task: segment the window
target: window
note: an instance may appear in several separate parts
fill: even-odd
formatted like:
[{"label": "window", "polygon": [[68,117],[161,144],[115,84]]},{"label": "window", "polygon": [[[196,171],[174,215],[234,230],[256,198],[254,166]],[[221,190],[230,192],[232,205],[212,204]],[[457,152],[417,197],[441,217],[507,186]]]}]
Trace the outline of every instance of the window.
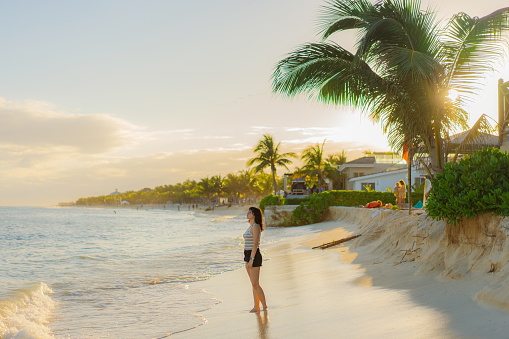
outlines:
[{"label": "window", "polygon": [[369,187],[369,190],[375,190],[375,183],[361,183],[361,191],[367,191]]},{"label": "window", "polygon": [[364,173],[362,172],[354,172],[353,175],[354,179],[356,177],[364,176]]}]

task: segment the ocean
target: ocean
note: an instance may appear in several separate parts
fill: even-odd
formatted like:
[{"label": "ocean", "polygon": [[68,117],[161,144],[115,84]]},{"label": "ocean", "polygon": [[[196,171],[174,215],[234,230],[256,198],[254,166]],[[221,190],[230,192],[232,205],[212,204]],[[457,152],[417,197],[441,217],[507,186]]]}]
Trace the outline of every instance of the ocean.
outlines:
[{"label": "ocean", "polygon": [[[66,207],[62,208],[0,207],[0,338],[158,338],[202,325],[206,320],[199,313],[222,301],[205,291],[194,288],[192,282],[208,279],[223,272],[243,267],[243,233],[248,226],[245,213],[235,210],[213,214],[200,210],[144,209],[126,208],[110,209]],[[310,227],[268,228],[262,234],[262,249],[280,240],[311,233]]]}]

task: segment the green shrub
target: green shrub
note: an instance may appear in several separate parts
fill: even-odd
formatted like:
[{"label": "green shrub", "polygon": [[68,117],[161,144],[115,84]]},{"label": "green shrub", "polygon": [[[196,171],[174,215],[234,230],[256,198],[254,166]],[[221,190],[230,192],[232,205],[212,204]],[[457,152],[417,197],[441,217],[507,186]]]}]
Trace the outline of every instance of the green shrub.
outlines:
[{"label": "green shrub", "polygon": [[285,203],[285,205],[300,205],[303,201],[307,199],[307,197],[303,198],[286,198]]},{"label": "green shrub", "polygon": [[492,212],[497,215],[509,216],[509,155],[493,148],[489,148],[475,153],[455,164],[451,163],[446,163],[444,172],[436,176],[432,183],[433,188],[425,208],[431,217],[444,220],[455,225],[463,217],[472,218],[477,215]]},{"label": "green shrub", "polygon": [[309,195],[297,208],[293,211],[291,220],[293,224],[300,225],[316,223],[321,221],[325,213],[332,204],[334,199],[330,192],[321,192],[323,193]]},{"label": "green shrub", "polygon": [[275,205],[284,205],[286,199],[283,197],[276,195],[269,195],[265,197],[260,201],[259,208],[263,211],[264,211],[266,206]]},{"label": "green shrub", "polygon": [[380,200],[384,204],[390,203],[395,204],[396,200],[394,194],[389,192],[367,191],[334,191],[322,192],[332,194],[334,198],[334,202],[332,206],[358,206],[360,205],[365,206],[367,203]]},{"label": "green shrub", "polygon": [[330,206],[363,206],[370,202],[379,200],[383,202],[383,204],[390,203],[395,204],[395,198],[393,194],[387,192],[365,191],[328,191],[317,194],[313,194],[304,199],[298,207],[292,212],[292,224],[301,225],[320,222],[325,216],[325,214]]}]

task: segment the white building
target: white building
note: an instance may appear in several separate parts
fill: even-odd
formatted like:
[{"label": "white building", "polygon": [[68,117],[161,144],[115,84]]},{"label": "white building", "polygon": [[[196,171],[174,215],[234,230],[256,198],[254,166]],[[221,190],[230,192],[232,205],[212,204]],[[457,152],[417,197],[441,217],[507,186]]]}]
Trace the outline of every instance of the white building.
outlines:
[{"label": "white building", "polygon": [[[357,177],[349,179],[349,185],[354,190],[367,190],[367,187],[376,191],[385,192],[389,187],[393,192],[396,182],[402,179],[408,184],[408,170],[406,169],[391,170]],[[424,182],[426,173],[424,169],[413,166],[412,169],[412,184],[421,184]]]},{"label": "white building", "polygon": [[344,173],[345,177],[345,185],[344,189],[349,190],[356,190],[353,185],[355,178],[368,176],[386,171],[406,168],[406,163],[399,163],[403,160],[397,153],[391,152],[374,152],[370,153],[367,153],[367,156],[350,161],[338,166],[338,170]]}]

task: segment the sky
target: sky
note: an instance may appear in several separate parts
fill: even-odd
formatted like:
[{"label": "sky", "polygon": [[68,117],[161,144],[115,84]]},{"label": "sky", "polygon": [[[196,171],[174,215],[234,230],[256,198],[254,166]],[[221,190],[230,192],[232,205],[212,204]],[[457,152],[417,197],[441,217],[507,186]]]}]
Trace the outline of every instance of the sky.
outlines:
[{"label": "sky", "polygon": [[[141,0],[34,1],[0,2],[1,41],[0,68],[0,206],[50,206],[84,197],[108,194],[116,189],[120,191],[136,190],[231,173],[246,168],[246,160],[253,156],[252,150],[264,133],[272,134],[283,150],[301,153],[305,147],[326,140],[325,153],[346,151],[349,161],[361,156],[363,151],[390,151],[380,127],[352,108],[326,105],[304,97],[291,100],[272,93],[270,77],[276,63],[301,44],[319,41],[317,24],[323,0],[197,0],[193,1]],[[469,107],[471,125],[483,112],[497,119],[496,83],[499,78],[509,79],[508,63],[486,76],[485,89]],[[461,11],[481,17],[508,4],[501,0],[465,1],[454,0],[440,1],[430,0],[429,4],[437,10],[440,19]],[[351,50],[354,38],[346,33],[334,40]]]}]

